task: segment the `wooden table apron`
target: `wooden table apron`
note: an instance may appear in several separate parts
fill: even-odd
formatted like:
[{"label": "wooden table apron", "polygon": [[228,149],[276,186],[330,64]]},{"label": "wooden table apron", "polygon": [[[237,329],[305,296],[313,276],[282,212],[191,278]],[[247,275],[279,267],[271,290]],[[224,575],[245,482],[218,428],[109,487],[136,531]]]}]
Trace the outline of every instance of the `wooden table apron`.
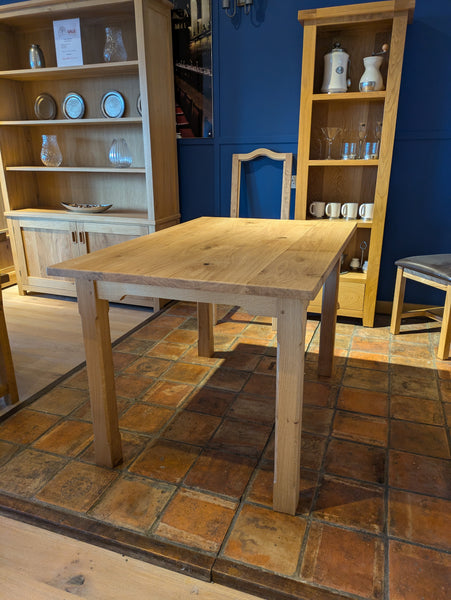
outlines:
[{"label": "wooden table apron", "polygon": [[84,339],[93,422],[96,465],[112,468],[123,460],[118,420],[107,300],[102,297],[103,282],[123,283],[128,294],[198,302],[199,334],[198,348],[200,356],[211,356],[214,352],[212,303],[243,306],[250,314],[277,317],[277,370],[275,467],[273,509],[295,515],[299,497],[302,411],[306,319],[308,303],[315,297],[324,283],[318,373],[327,376],[332,372],[338,290],[339,266],[341,255],[356,226],[354,222],[292,221],[204,217],[49,267],[48,275],[75,278]]}]

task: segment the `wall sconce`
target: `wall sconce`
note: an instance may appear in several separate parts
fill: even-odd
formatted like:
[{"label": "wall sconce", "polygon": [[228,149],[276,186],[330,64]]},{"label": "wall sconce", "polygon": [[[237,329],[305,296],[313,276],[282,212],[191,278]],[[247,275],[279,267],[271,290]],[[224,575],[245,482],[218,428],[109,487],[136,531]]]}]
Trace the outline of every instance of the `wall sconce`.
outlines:
[{"label": "wall sconce", "polygon": [[[249,15],[251,8],[252,3],[253,5],[253,0],[222,0],[222,8],[225,9],[226,15],[230,18],[234,18],[237,11],[237,7],[244,7],[244,13]],[[231,14],[229,11],[231,4],[233,4],[233,9]]]}]

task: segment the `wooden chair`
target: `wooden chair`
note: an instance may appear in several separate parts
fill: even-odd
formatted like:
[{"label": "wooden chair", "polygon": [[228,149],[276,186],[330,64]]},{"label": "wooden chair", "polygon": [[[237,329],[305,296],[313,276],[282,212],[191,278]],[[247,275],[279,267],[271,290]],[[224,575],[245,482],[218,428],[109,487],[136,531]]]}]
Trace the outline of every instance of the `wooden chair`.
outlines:
[{"label": "wooden chair", "polygon": [[[0,398],[9,395],[9,403],[13,404],[19,401],[18,393],[13,363],[11,353],[5,318],[3,308],[3,304],[1,286],[0,287]],[[3,281],[4,275],[0,275],[0,280]]]},{"label": "wooden chair", "polygon": [[[446,360],[449,356],[451,337],[451,254],[439,254],[423,256],[413,256],[396,261],[397,271],[390,330],[393,335],[400,332],[401,319],[406,317],[419,316],[425,316],[442,322],[437,357],[442,360]],[[446,292],[445,304],[443,308],[443,315],[433,312],[431,308],[410,311],[403,313],[403,307],[405,288],[407,278],[442,290]]]},{"label": "wooden chair", "polygon": [[243,162],[248,162],[254,159],[264,157],[283,162],[282,188],[281,199],[281,219],[289,219],[290,207],[291,183],[292,167],[293,157],[292,153],[279,153],[264,148],[260,148],[246,154],[233,154],[232,159],[231,203],[230,217],[239,217],[240,188],[241,178],[241,167]]},{"label": "wooden chair", "polygon": [[[290,212],[291,181],[293,157],[293,153],[280,153],[264,148],[259,148],[249,153],[232,155],[231,199],[230,218],[239,218],[240,191],[242,163],[251,161],[251,160],[264,157],[283,162],[282,183],[280,219],[289,219]],[[217,314],[216,307],[214,304],[213,309],[213,322],[217,324]],[[276,329],[276,319],[273,317],[272,324],[273,328]]]}]

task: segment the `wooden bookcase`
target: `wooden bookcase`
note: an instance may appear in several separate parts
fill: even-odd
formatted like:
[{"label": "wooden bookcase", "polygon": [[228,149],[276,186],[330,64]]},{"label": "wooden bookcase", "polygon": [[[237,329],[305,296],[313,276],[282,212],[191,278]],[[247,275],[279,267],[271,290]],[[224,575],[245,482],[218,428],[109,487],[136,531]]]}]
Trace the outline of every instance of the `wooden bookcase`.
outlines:
[{"label": "wooden bookcase", "polygon": [[[335,202],[375,203],[372,221],[357,220],[357,232],[346,250],[340,278],[340,285],[338,314],[361,318],[364,326],[373,327],[394,139],[407,23],[412,20],[415,0],[388,0],[379,2],[299,11],[298,17],[304,29],[295,215],[297,219],[310,219],[309,204],[314,201]],[[328,161],[321,151],[321,127],[329,126],[358,132],[359,123],[366,123],[367,141],[374,140],[373,133],[377,121],[383,121],[378,159],[341,160],[338,150]],[[332,49],[334,42],[340,42],[350,56],[350,69],[351,87],[344,93],[321,93],[324,68],[324,56]],[[359,80],[364,71],[363,58],[381,50],[384,43],[390,44],[381,70],[385,86],[383,91],[359,92]],[[351,272],[348,265],[351,258],[361,256],[360,244],[365,241],[369,245],[364,257],[368,262],[367,272]],[[321,308],[321,294],[310,305],[311,312],[319,312]],[[340,140],[335,140],[336,149]]]},{"label": "wooden bookcase", "polygon": [[[75,283],[47,276],[48,265],[179,223],[178,178],[171,31],[171,2],[164,0],[78,0],[71,2],[56,0],[30,0],[19,4],[0,7],[0,177],[2,201],[10,233],[19,293],[40,292],[75,296]],[[52,21],[79,17],[84,65],[64,68],[57,65]],[[120,26],[127,55],[127,61],[105,63],[103,56],[106,26]],[[40,160],[42,134],[56,134],[63,157],[61,167],[45,167]],[[130,168],[111,167],[108,155],[113,138],[124,137],[134,160]],[[120,119],[103,117],[100,99],[110,90],[118,91],[125,99],[125,113]],[[42,93],[50,94],[57,103],[56,119],[44,120],[37,118],[34,108],[35,99]],[[85,115],[78,119],[65,118],[62,108],[64,98],[71,92],[81,95],[85,104]],[[110,211],[98,214],[84,214],[66,211],[61,205],[62,200],[69,203],[112,204]],[[45,68],[29,68],[28,50],[31,44],[39,44],[45,57]],[[132,303],[136,301],[126,287],[111,286],[111,300]],[[140,95],[142,108],[140,115],[137,102]],[[157,306],[158,301],[149,300],[148,304]]]}]

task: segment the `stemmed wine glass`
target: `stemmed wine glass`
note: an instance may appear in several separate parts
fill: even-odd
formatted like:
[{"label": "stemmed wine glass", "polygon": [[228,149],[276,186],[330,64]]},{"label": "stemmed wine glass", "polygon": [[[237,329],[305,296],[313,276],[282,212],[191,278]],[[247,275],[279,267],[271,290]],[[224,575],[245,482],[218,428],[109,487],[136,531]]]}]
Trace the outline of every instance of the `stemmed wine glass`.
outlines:
[{"label": "stemmed wine glass", "polygon": [[342,132],[341,128],[337,127],[322,127],[321,130],[323,134],[326,139],[328,145],[327,150],[327,159],[332,159],[331,154],[332,144],[337,135]]},{"label": "stemmed wine glass", "polygon": [[377,121],[376,124],[375,129],[375,133],[377,144],[377,154],[379,157],[381,139],[382,125],[382,121]]},{"label": "stemmed wine glass", "polygon": [[367,135],[367,127],[365,122],[360,122],[359,125],[358,135],[359,139],[358,158],[363,158],[363,151],[364,143],[366,139]]}]

